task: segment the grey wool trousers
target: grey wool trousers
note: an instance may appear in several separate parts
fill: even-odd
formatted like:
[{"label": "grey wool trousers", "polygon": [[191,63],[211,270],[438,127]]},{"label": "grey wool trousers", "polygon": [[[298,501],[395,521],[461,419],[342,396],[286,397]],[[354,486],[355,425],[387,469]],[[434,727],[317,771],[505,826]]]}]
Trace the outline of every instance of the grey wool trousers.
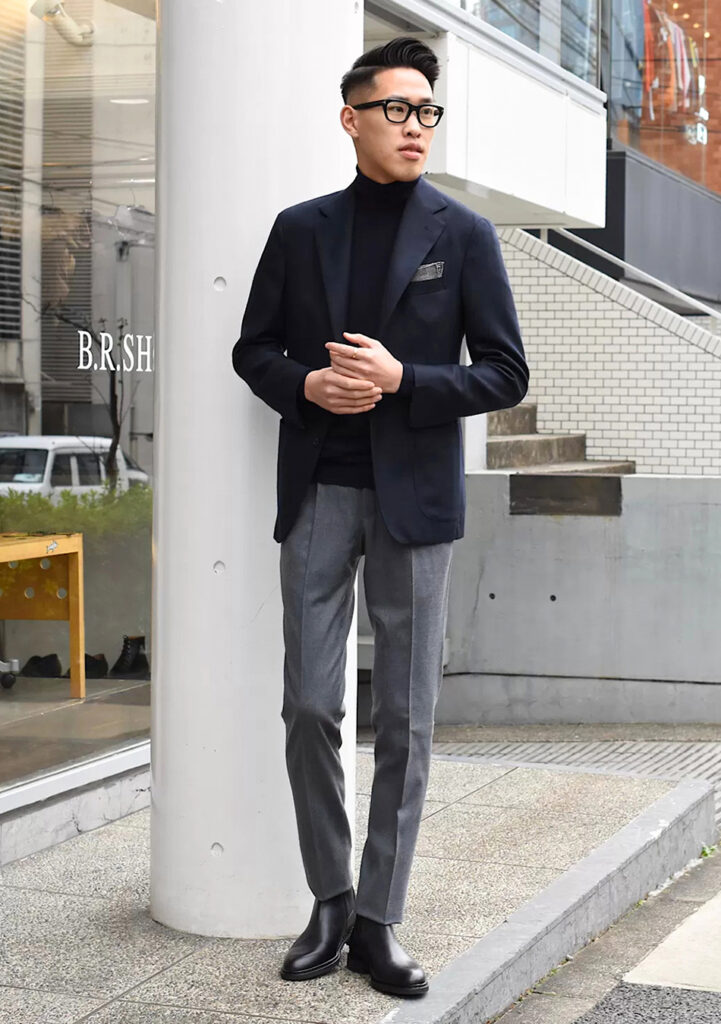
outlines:
[{"label": "grey wool trousers", "polygon": [[354,882],[350,828],[344,805],[345,783],[340,753],[341,723],[345,713],[346,646],[354,610],[354,583],[362,554],[366,605],[374,633],[371,722],[375,735],[375,763],[366,840],[361,861],[356,900],[356,912],[381,923],[401,923],[430,769],[434,714],[442,680],[442,657],[453,541],[429,545],[402,545],[386,529],[373,490],[312,482],[309,487],[294,525],[280,547],[280,567],[285,653],[282,715],[286,728],[286,762],[294,804],[302,859],[309,888],[320,901],[349,889]]}]

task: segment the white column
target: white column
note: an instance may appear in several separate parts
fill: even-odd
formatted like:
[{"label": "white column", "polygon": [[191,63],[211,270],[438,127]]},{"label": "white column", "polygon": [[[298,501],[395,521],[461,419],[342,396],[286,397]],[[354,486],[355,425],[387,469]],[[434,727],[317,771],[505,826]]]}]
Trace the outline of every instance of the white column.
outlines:
[{"label": "white column", "polygon": [[[282,609],[279,582],[279,546],[273,539],[278,418],[232,371],[231,357],[253,272],[276,212],[288,205],[344,187],[354,176],[355,153],[339,122],[341,76],[362,49],[362,5],[354,0],[250,3],[160,0],[158,25],[157,326],[155,357],[155,495],[153,537],[151,914],[161,923],[196,934],[238,937],[294,935],[304,927],[313,902],[303,872],[284,753]],[[351,824],[355,801],[355,656],[349,658],[343,746]]]}]

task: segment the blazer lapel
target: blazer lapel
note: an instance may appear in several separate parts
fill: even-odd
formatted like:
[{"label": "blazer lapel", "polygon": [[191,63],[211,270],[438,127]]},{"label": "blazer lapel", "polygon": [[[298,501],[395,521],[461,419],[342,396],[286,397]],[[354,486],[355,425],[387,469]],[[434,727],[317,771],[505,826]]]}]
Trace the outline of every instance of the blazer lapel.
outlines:
[{"label": "blazer lapel", "polygon": [[350,185],[344,190],[338,193],[318,208],[321,215],[316,222],[316,235],[323,279],[328,301],[333,338],[337,343],[347,343],[342,333],[345,328],[346,304],[347,299],[354,204]]},{"label": "blazer lapel", "polygon": [[[437,214],[449,205],[442,194],[421,177],[407,201],[398,229],[389,265],[385,292],[381,307],[379,334],[381,339],[386,324],[416,270],[445,227],[445,218]],[[327,296],[334,340],[347,344],[343,337],[348,289],[353,217],[353,189],[349,186],[318,207],[320,214],[316,223],[316,235],[323,280]]]},{"label": "blazer lapel", "polygon": [[408,199],[399,225],[389,266],[386,287],[379,320],[379,333],[381,341],[385,327],[401,296],[421,262],[445,228],[445,218],[437,214],[449,205],[442,194],[421,177]]}]

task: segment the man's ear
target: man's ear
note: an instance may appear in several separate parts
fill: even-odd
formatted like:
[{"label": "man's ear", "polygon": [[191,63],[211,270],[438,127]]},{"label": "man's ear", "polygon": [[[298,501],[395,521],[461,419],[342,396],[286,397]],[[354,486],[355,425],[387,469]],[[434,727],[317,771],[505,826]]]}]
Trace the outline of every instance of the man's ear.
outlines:
[{"label": "man's ear", "polygon": [[346,103],[341,109],[340,114],[340,118],[343,129],[355,140],[358,136],[358,131],[355,122],[355,111]]}]

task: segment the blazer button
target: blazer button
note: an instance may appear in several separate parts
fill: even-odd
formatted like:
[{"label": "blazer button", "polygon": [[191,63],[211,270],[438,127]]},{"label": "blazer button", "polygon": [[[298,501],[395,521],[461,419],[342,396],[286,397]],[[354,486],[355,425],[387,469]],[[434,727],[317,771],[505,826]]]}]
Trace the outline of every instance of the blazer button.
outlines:
[{"label": "blazer button", "polygon": [[318,437],[313,437],[313,441],[312,442],[314,446],[318,446],[320,443],[320,438]]}]

